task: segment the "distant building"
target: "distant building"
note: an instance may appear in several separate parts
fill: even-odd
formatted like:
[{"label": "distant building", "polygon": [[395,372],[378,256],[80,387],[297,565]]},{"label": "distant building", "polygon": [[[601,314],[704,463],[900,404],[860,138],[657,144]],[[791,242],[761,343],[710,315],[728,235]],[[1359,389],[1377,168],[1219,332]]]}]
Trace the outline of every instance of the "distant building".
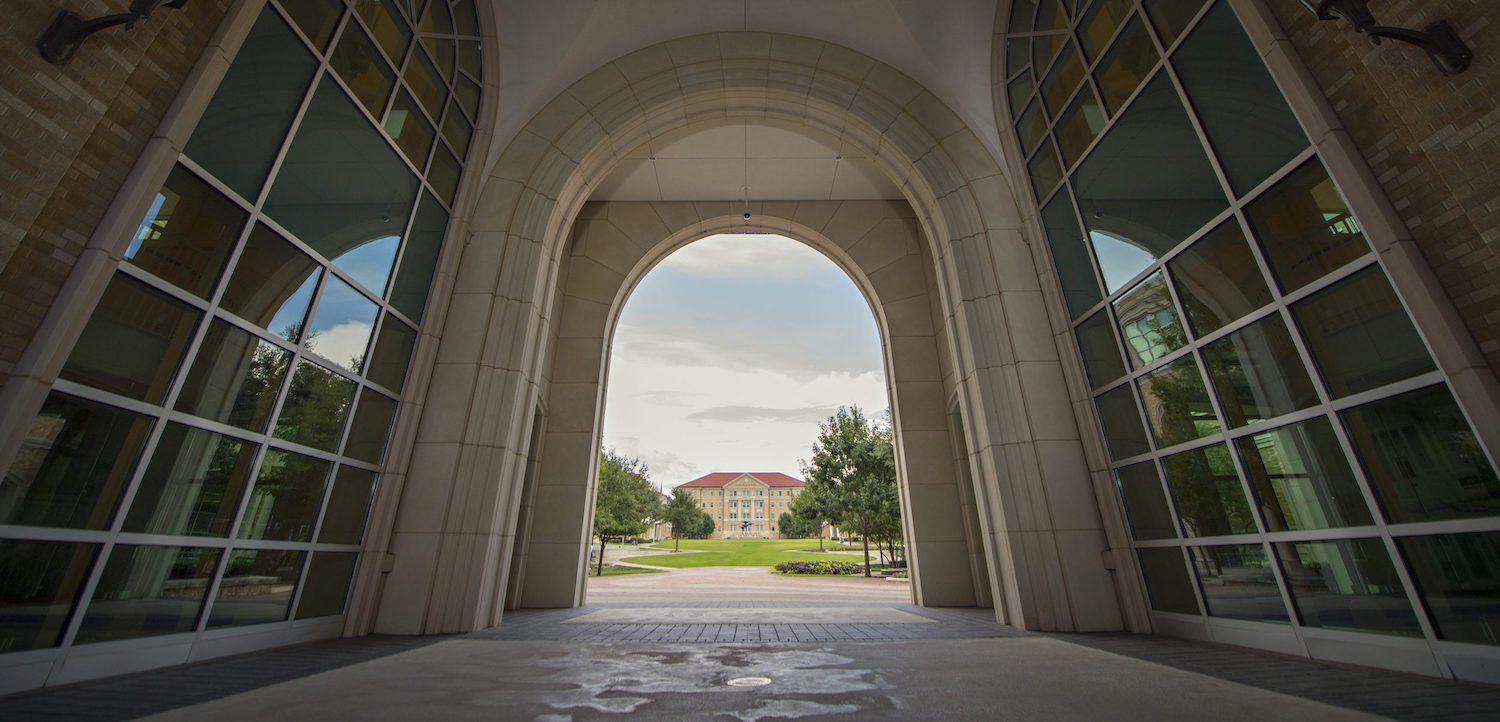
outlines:
[{"label": "distant building", "polygon": [[691,492],[701,508],[711,516],[715,523],[715,530],[709,538],[780,538],[776,520],[781,513],[789,511],[790,502],[803,490],[804,481],[776,472],[756,473],[720,472],[709,474],[678,486]]}]

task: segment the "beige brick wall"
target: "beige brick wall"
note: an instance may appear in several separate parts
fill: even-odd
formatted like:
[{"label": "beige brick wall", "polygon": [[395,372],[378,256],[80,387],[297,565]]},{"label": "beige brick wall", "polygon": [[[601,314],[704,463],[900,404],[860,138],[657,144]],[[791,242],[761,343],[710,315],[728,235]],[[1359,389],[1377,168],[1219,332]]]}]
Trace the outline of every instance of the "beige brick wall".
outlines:
[{"label": "beige brick wall", "polygon": [[4,383],[54,301],[73,264],[227,11],[229,0],[194,0],[181,10],[161,9],[148,21],[128,31],[121,27],[104,30],[89,38],[67,66],[57,67],[41,59],[34,44],[59,9],[68,9],[88,17],[121,12],[128,6],[128,0],[5,0],[5,21],[0,23],[0,191],[0,384]]},{"label": "beige brick wall", "polygon": [[1500,8],[1494,0],[1371,0],[1369,6],[1379,24],[1420,29],[1440,19],[1448,21],[1477,54],[1471,69],[1451,78],[1441,76],[1422,50],[1390,39],[1375,47],[1343,22],[1319,22],[1296,0],[1266,0],[1283,27],[1419,245],[1493,369],[1500,374],[1500,42]]}]

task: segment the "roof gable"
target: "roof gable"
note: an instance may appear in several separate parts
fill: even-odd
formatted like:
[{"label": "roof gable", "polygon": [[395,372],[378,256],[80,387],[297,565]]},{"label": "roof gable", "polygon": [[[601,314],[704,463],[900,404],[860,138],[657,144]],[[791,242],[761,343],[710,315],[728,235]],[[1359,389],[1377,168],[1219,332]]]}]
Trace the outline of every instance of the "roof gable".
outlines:
[{"label": "roof gable", "polygon": [[749,477],[759,481],[769,487],[778,488],[799,488],[805,485],[802,480],[777,472],[718,472],[708,474],[681,485],[676,488],[722,488],[730,483],[743,477]]}]

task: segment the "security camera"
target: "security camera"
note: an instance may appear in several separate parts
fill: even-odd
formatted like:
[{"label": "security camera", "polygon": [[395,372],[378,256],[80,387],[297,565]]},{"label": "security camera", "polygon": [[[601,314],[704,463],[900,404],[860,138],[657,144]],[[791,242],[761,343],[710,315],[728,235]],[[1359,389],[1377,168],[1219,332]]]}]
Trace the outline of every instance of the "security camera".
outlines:
[{"label": "security camera", "polygon": [[748,209],[743,212],[743,218],[748,221],[751,217],[751,213]]}]

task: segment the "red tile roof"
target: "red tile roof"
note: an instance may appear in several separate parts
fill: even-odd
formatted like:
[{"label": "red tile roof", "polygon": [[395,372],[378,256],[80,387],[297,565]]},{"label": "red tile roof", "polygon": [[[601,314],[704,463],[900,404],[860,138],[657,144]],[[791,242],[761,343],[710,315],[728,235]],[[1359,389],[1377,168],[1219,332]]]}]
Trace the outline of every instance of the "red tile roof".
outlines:
[{"label": "red tile roof", "polygon": [[778,472],[720,472],[706,475],[681,485],[677,488],[699,488],[703,487],[722,488],[730,482],[743,476],[750,476],[772,487],[801,487],[805,485],[803,481]]}]

